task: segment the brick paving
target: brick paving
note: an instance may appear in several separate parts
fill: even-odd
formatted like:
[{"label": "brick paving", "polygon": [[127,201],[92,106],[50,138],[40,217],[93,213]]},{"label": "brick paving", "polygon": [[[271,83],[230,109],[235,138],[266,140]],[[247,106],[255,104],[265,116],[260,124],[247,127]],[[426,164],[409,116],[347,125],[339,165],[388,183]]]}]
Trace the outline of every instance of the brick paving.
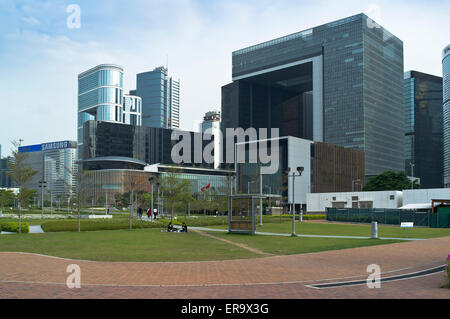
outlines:
[{"label": "brick paving", "polygon": [[[450,290],[438,288],[445,283],[444,272],[419,278],[383,283],[381,289],[369,289],[366,285],[357,286],[321,289],[308,288],[304,285],[315,281],[326,282],[339,280],[343,278],[362,279],[367,278],[366,268],[370,264],[380,264],[383,277],[420,270],[444,264],[445,258],[450,252],[450,236],[426,240],[297,255],[268,257],[253,259],[201,262],[99,262],[72,260],[25,253],[0,252],[0,298],[226,298],[395,298],[450,298]],[[68,289],[65,284],[68,274],[66,270],[69,264],[78,264],[81,269],[81,289]]]}]

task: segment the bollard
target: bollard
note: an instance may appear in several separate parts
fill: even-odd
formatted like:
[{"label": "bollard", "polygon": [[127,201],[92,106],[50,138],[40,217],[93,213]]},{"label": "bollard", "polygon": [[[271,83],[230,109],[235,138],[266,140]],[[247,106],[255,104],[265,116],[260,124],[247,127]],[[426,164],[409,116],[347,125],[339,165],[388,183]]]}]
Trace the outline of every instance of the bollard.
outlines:
[{"label": "bollard", "polygon": [[375,221],[376,222],[372,222],[371,227],[371,238],[375,239],[379,238],[378,237],[377,222]]}]

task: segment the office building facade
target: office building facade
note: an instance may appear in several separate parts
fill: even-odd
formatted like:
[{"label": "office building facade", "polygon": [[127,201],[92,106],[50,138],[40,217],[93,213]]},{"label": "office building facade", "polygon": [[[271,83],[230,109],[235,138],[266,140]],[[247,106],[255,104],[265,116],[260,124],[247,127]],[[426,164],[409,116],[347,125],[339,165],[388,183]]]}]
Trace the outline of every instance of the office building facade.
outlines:
[{"label": "office building facade", "polygon": [[88,70],[78,75],[78,114],[77,139],[78,147],[81,147],[83,143],[83,124],[90,120],[121,122],[123,121],[122,109],[123,99],[123,67],[111,64],[102,64]]},{"label": "office building facade", "polygon": [[74,196],[76,191],[77,157],[77,141],[60,141],[19,147],[19,152],[24,153],[28,155],[25,161],[26,165],[31,167],[38,172],[24,187],[36,190],[39,195],[39,200],[41,197],[40,181],[45,181],[47,186],[44,190],[45,197],[49,196],[49,199],[55,200],[58,198],[66,200]]},{"label": "office building facade", "polygon": [[136,83],[136,89],[129,92],[142,98],[142,125],[147,127],[168,128],[179,128],[180,120],[180,82],[168,76],[168,69],[164,67],[159,67],[151,71],[137,74]]},{"label": "office building facade", "polygon": [[[146,165],[159,163],[160,164],[181,164],[174,162],[172,155],[172,148],[181,141],[179,140],[172,140],[172,134],[175,130],[169,129],[130,125],[109,122],[89,121],[84,124],[84,139],[81,158],[83,162],[84,169],[90,170],[107,169],[143,169]],[[213,167],[213,163],[206,163],[202,157],[199,162],[195,157],[196,151],[196,141],[200,143],[201,150],[211,141],[202,139],[201,133],[176,130],[177,134],[185,134],[190,137],[191,142],[186,150],[190,152],[190,162],[183,163],[184,166],[193,166],[209,168]]]},{"label": "office building facade", "polygon": [[232,53],[232,83],[222,87],[222,132],[227,128],[280,128],[280,136],[293,136],[364,151],[366,176],[376,175],[388,169],[404,170],[403,52],[403,42],[362,13],[350,17],[236,51]]},{"label": "office building facade", "polygon": [[8,166],[8,162],[12,160],[12,158],[11,157],[8,157],[4,158],[0,158],[0,188],[11,188],[15,187],[15,184],[7,173],[11,171],[10,167]]},{"label": "office building facade", "polygon": [[444,187],[449,188],[450,186],[450,45],[447,45],[443,52],[443,58],[442,62],[443,68],[443,115],[444,145],[443,143],[444,151]]},{"label": "office building facade", "polygon": [[[278,168],[275,174],[262,174],[262,183],[259,175],[261,163],[235,163],[237,178],[238,190],[244,193],[258,194],[262,186],[262,194],[280,194],[289,202],[304,206],[306,202],[306,194],[318,192],[338,192],[351,191],[355,187],[361,188],[365,181],[364,152],[359,150],[350,149],[339,146],[288,136],[277,138],[279,150]],[[300,177],[297,171],[296,167],[304,167]],[[267,148],[270,148],[274,138],[268,140]],[[249,142],[243,142],[239,144],[249,145]],[[291,176],[294,171],[296,175],[295,179]],[[289,178],[287,171],[290,167]],[[249,151],[248,147],[244,151]]]},{"label": "office building facade", "polygon": [[442,78],[435,76],[415,71],[407,71],[404,77],[404,95],[405,117],[405,169],[409,176],[419,177],[420,179],[422,188],[441,188],[443,184],[443,123],[442,100]]},{"label": "office building facade", "polygon": [[131,125],[140,126],[142,125],[142,100],[140,97],[131,95],[125,94],[123,98],[124,99],[123,104],[123,108],[122,123]]}]

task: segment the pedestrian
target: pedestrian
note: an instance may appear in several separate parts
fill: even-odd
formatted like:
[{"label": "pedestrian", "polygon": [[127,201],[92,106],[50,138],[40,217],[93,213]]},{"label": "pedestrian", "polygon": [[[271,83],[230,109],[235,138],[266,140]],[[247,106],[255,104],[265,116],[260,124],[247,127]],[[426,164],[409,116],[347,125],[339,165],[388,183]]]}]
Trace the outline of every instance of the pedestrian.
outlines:
[{"label": "pedestrian", "polygon": [[184,221],[182,224],[182,227],[181,232],[187,232],[187,226]]},{"label": "pedestrian", "polygon": [[170,222],[167,229],[168,232],[173,232],[174,230],[172,222]]},{"label": "pedestrian", "polygon": [[157,209],[155,209],[154,214],[154,218],[157,219],[158,212]]},{"label": "pedestrian", "polygon": [[138,207],[138,211],[137,214],[138,212],[138,216],[141,220],[142,218],[142,208],[140,207]]},{"label": "pedestrian", "polygon": [[151,208],[149,208],[147,212],[148,219],[152,220],[151,219],[152,215]]}]

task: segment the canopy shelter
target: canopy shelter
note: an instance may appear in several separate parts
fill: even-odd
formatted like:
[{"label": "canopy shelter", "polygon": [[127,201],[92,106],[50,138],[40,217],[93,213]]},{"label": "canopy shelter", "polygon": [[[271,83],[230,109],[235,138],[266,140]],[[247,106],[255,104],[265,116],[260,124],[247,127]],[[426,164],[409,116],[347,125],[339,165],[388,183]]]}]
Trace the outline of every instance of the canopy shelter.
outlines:
[{"label": "canopy shelter", "polygon": [[228,226],[230,233],[241,233],[254,234],[258,222],[257,220],[258,216],[257,209],[260,199],[268,197],[254,194],[237,194],[230,196],[231,206],[232,207],[231,212],[228,216]]}]

